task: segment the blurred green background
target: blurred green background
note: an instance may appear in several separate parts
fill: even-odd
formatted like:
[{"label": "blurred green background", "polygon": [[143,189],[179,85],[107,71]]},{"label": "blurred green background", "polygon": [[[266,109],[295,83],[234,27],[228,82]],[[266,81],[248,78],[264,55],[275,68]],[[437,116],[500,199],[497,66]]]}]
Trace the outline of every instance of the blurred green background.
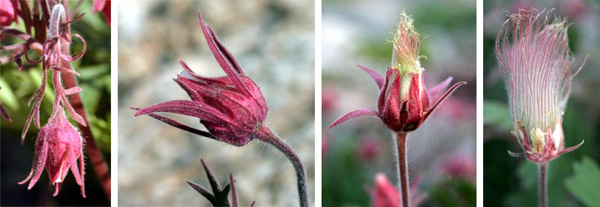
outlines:
[{"label": "blurred green background", "polygon": [[[19,145],[21,134],[27,117],[31,109],[27,102],[35,90],[39,88],[42,81],[41,64],[32,67],[23,60],[25,67],[24,71],[18,71],[17,65],[11,60],[9,64],[1,65],[0,86],[0,100],[11,116],[13,122],[9,123],[1,118],[1,172],[2,178],[0,183],[2,195],[1,204],[5,206],[64,205],[89,206],[96,205],[109,205],[108,200],[98,182],[91,164],[86,163],[85,187],[87,198],[83,199],[80,194],[80,190],[71,173],[66,178],[58,196],[53,198],[54,186],[49,185],[48,174],[44,171],[38,182],[31,190],[27,190],[27,185],[20,185],[16,183],[27,177],[32,165],[35,152],[35,140],[39,131],[32,123],[23,145]],[[77,78],[79,86],[84,89],[80,94],[87,113],[93,135],[110,167],[110,125],[111,119],[110,96],[111,92],[110,83],[110,29],[101,13],[92,11],[92,1],[83,1],[77,13],[86,13],[81,19],[71,24],[72,33],[81,35],[86,41],[87,47],[85,55],[79,60],[71,64],[73,69],[81,74]],[[44,125],[52,111],[54,93],[49,81],[40,109],[40,123]],[[3,36],[2,45],[14,44],[22,41],[9,36]],[[72,46],[72,51],[81,51],[82,45],[76,38]],[[24,28],[24,24],[19,17],[19,23],[10,26],[17,28]],[[69,1],[71,9],[77,1]],[[38,59],[38,55],[33,58]]]},{"label": "blurred green background", "polygon": [[[198,74],[212,77],[225,75],[210,51],[200,28],[198,13],[202,12],[205,22],[213,28],[217,36],[237,59],[247,75],[260,87],[269,107],[269,114],[265,123],[296,150],[307,171],[309,197],[314,205],[314,101],[314,54],[314,1],[309,0],[207,1],[190,1],[138,0],[119,2],[119,176],[119,205],[128,206],[208,206],[209,202],[185,183],[187,179],[207,187],[208,182],[200,163],[200,157],[204,159],[221,183],[225,183],[230,172],[234,175],[241,206],[247,206],[254,200],[257,206],[298,206],[298,196],[294,169],[287,159],[278,151],[267,145],[256,140],[243,147],[236,147],[177,129],[147,116],[133,117],[136,112],[129,107],[143,107],[170,100],[191,100],[184,90],[172,80],[183,70],[178,61],[183,60]],[[196,128],[204,128],[196,118],[173,115],[168,115]]]},{"label": "blurred green background", "polygon": [[377,118],[368,117],[350,120],[330,130],[325,128],[341,115],[357,108],[376,108],[378,89],[373,80],[364,72],[356,67],[358,63],[384,74],[391,61],[393,35],[402,11],[413,16],[415,27],[422,37],[420,54],[427,57],[420,60],[425,69],[424,76],[425,86],[431,87],[452,75],[455,81],[468,81],[467,85],[460,88],[436,110],[428,120],[417,130],[409,134],[408,158],[411,182],[419,177],[418,192],[429,194],[422,206],[475,206],[476,151],[475,136],[476,36],[476,9],[474,0],[432,1],[394,1],[390,0],[358,1],[324,0],[323,5],[322,41],[323,81],[323,143],[323,181],[322,186],[323,206],[369,206],[371,202],[370,190],[373,186],[375,175],[379,172],[385,173],[392,183],[397,183],[395,157],[391,133]]},{"label": "blurred green background", "polygon": [[519,8],[555,9],[554,14],[565,17],[573,24],[569,29],[569,43],[575,59],[572,66],[575,70],[581,65],[586,56],[590,56],[582,70],[574,79],[570,98],[563,119],[563,125],[566,147],[573,146],[585,139],[584,145],[580,149],[562,156],[549,164],[548,190],[549,206],[600,206],[600,197],[598,193],[600,182],[600,172],[597,165],[600,155],[597,150],[600,144],[597,138],[600,131],[600,112],[598,90],[600,86],[600,54],[597,49],[600,44],[600,31],[597,26],[600,21],[599,0],[553,0],[549,1],[485,1],[484,6],[484,147],[484,206],[537,206],[537,166],[529,162],[524,158],[513,158],[507,154],[507,150],[519,152],[523,150],[511,133],[512,123],[508,109],[506,93],[494,48],[495,40],[501,25],[506,19],[508,12],[517,12]]}]

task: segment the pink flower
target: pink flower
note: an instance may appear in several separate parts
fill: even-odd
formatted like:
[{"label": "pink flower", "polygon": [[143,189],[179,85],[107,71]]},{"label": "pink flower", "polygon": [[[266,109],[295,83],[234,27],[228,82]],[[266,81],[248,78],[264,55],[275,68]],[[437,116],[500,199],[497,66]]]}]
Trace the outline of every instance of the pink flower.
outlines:
[{"label": "pink flower", "polygon": [[[204,35],[213,54],[227,76],[214,78],[197,75],[182,61],[180,62],[184,70],[175,80],[188,94],[192,100],[180,100],[164,102],[144,108],[138,111],[135,116],[146,114],[166,123],[184,130],[203,136],[216,139],[237,146],[242,146],[262,135],[263,123],[267,115],[268,107],[258,86],[247,76],[234,58],[218,39],[211,28],[205,24],[201,16],[199,15],[200,22]],[[200,119],[202,124],[207,128],[209,132],[198,130],[166,117],[156,114],[156,112],[165,112],[196,117]]]},{"label": "pink flower", "polygon": [[32,168],[27,178],[18,184],[23,184],[29,181],[28,189],[31,189],[38,181],[45,166],[49,176],[51,184],[55,185],[55,193],[52,195],[55,196],[59,193],[60,187],[70,169],[74,176],[77,183],[80,186],[82,195],[85,199],[84,182],[84,163],[82,138],[79,133],[68,121],[62,108],[59,108],[57,113],[53,114],[46,125],[40,130],[36,143],[36,152]]},{"label": "pink flower", "polygon": [[508,95],[510,111],[514,124],[514,134],[522,146],[525,152],[521,154],[510,153],[515,156],[526,156],[532,163],[546,163],[558,157],[562,154],[572,151],[580,147],[584,141],[573,147],[565,149],[564,144],[564,137],[562,129],[562,115],[566,107],[573,77],[578,71],[572,74],[571,67],[572,58],[568,43],[567,34],[568,22],[558,19],[549,24],[549,16],[539,19],[544,12],[537,13],[533,10],[522,10],[517,14],[512,14],[502,27],[496,41],[496,51],[501,69],[504,75],[504,80]]},{"label": "pink flower", "polygon": [[95,12],[101,11],[103,14],[109,26],[111,25],[111,0],[94,0],[93,3],[93,7]]},{"label": "pink flower", "polygon": [[0,26],[8,26],[13,23],[16,19],[17,15],[16,14],[15,3],[11,1],[14,1],[12,0],[0,0]]},{"label": "pink flower", "polygon": [[[395,38],[393,56],[393,66],[388,67],[386,74],[385,79],[375,71],[363,66],[358,66],[369,74],[375,81],[380,89],[378,101],[378,111],[363,108],[352,111],[340,117],[329,126],[329,129],[349,119],[361,116],[367,115],[379,117],[388,128],[396,132],[407,132],[416,130],[447,97],[460,86],[466,84],[466,82],[460,82],[455,84],[443,94],[441,93],[449,84],[452,78],[448,78],[440,84],[428,91],[423,83],[422,72],[424,70],[420,65],[418,54],[420,40],[412,24],[412,18],[403,13]],[[432,105],[430,101],[434,101]]]}]

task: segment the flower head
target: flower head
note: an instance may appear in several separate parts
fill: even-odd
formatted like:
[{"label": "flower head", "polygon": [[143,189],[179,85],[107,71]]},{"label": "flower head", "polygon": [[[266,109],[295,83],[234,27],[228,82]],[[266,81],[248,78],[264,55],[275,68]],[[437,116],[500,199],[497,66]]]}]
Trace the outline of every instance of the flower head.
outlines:
[{"label": "flower head", "polygon": [[[329,129],[349,119],[365,115],[378,116],[388,128],[396,132],[407,132],[415,130],[424,122],[439,105],[443,101],[455,90],[460,86],[466,84],[466,82],[460,82],[455,84],[443,94],[441,93],[449,84],[452,78],[448,78],[442,83],[427,91],[424,85],[422,75],[423,68],[421,68],[418,58],[419,36],[412,24],[412,18],[402,13],[402,18],[399,24],[398,30],[395,37],[393,55],[392,66],[388,67],[385,78],[373,70],[363,66],[358,66],[369,74],[376,82],[380,89],[378,101],[378,111],[367,109],[360,109],[347,113],[332,123],[329,127]],[[430,101],[435,101],[432,105]]]},{"label": "flower head", "polygon": [[[175,80],[188,94],[192,100],[180,100],[164,102],[141,109],[134,115],[137,116],[146,114],[166,123],[184,130],[204,136],[216,139],[237,146],[243,146],[260,135],[263,123],[267,116],[268,107],[258,86],[248,77],[244,73],[242,69],[234,58],[218,39],[211,28],[205,24],[201,16],[199,15],[200,22],[204,35],[213,54],[221,67],[225,71],[226,76],[213,78],[197,75],[182,61],[180,62],[184,70]],[[163,116],[156,114],[158,111],[197,117],[209,132],[195,129]]]},{"label": "flower head", "polygon": [[77,183],[80,187],[82,196],[85,197],[84,184],[84,167],[83,146],[82,139],[79,133],[68,121],[62,108],[59,108],[57,112],[50,118],[48,123],[42,128],[38,135],[36,143],[36,152],[32,168],[27,178],[18,184],[23,184],[29,181],[28,189],[31,189],[38,181],[45,166],[49,176],[51,184],[55,185],[55,190],[54,197],[58,194],[62,183],[70,170],[73,174]]},{"label": "flower head", "polygon": [[535,163],[544,163],[552,160],[565,153],[577,149],[583,142],[572,148],[564,149],[564,137],[562,129],[562,115],[566,107],[573,76],[577,73],[572,73],[571,68],[572,59],[568,44],[567,33],[568,25],[565,20],[559,19],[549,22],[549,14],[542,18],[543,12],[538,13],[534,10],[522,10],[518,13],[510,15],[508,20],[504,23],[496,41],[496,51],[501,69],[503,73],[509,101],[510,112],[514,123],[514,134],[522,145],[529,160]]}]

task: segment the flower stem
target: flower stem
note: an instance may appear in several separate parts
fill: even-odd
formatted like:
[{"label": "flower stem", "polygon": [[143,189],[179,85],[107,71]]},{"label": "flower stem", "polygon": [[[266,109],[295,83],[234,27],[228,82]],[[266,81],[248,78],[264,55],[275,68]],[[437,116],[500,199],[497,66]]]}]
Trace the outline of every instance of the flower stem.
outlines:
[{"label": "flower stem", "polygon": [[[97,145],[91,130],[87,115],[80,96],[78,92],[68,96],[69,101],[77,113],[82,117],[85,122],[86,126],[78,123],[78,127],[81,131],[82,136],[86,139],[86,150],[92,165],[95,171],[99,181],[109,201],[111,200],[111,180],[108,166],[102,154]],[[77,81],[73,74],[62,72],[61,76],[64,88],[71,88],[77,86]],[[61,53],[66,54],[70,54],[69,47],[70,49],[70,42],[60,38],[61,46]],[[61,65],[70,70],[72,66],[64,60]],[[71,37],[69,24],[65,24],[66,28],[67,37]],[[65,9],[68,8],[65,1],[63,3]]]},{"label": "flower stem", "polygon": [[308,207],[309,203],[307,190],[306,183],[306,174],[304,168],[300,159],[293,149],[280,138],[276,135],[269,129],[265,127],[261,128],[261,134],[258,139],[269,144],[273,146],[284,154],[290,161],[294,168],[296,172],[298,188],[300,207]]},{"label": "flower stem", "polygon": [[547,163],[543,163],[545,164],[539,164],[539,199],[540,199],[539,203],[540,207],[546,207],[547,205]]},{"label": "flower stem", "polygon": [[408,175],[407,152],[407,132],[397,132],[396,135],[398,162],[399,167],[398,168],[400,188],[402,204],[403,207],[410,207],[410,196],[408,180]]}]

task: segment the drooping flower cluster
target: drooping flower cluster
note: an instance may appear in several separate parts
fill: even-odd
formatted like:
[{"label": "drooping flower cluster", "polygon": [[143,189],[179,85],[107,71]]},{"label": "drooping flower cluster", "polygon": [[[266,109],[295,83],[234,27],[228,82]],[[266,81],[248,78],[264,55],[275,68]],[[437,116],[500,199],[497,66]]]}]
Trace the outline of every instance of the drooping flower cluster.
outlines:
[{"label": "drooping flower cluster", "polygon": [[[184,130],[231,144],[237,146],[242,146],[256,138],[262,133],[263,123],[267,116],[268,107],[259,88],[244,72],[236,60],[218,39],[211,28],[207,26],[199,14],[199,19],[204,35],[215,58],[228,76],[214,78],[197,75],[182,61],[180,62],[184,70],[175,80],[188,94],[192,100],[181,100],[169,101],[150,106],[139,110],[134,116],[147,114],[161,121]],[[165,112],[190,116],[199,118],[209,132],[202,131],[182,124],[169,118],[156,114],[158,112]]]},{"label": "drooping flower cluster", "polygon": [[562,19],[557,19],[550,22],[550,15],[532,10],[522,10],[518,13],[510,15],[508,20],[503,24],[496,41],[496,51],[501,69],[504,76],[504,81],[508,95],[510,111],[514,124],[514,134],[522,146],[525,152],[521,154],[515,153],[510,154],[517,156],[525,155],[532,163],[546,163],[565,153],[572,151],[580,147],[583,141],[579,145],[565,149],[562,127],[562,117],[568,100],[572,79],[575,74],[571,69],[572,57],[569,49],[567,33],[568,23]]},{"label": "drooping flower cluster", "polygon": [[419,36],[412,23],[412,18],[402,13],[402,18],[399,24],[394,40],[393,51],[392,66],[388,67],[385,78],[373,70],[363,66],[358,66],[373,78],[380,89],[377,106],[379,110],[375,111],[370,109],[362,108],[348,113],[340,117],[329,126],[329,129],[349,119],[361,116],[367,115],[379,117],[388,128],[395,132],[409,132],[417,129],[446,98],[460,86],[467,83],[461,82],[455,84],[443,94],[442,91],[447,88],[452,78],[447,79],[438,85],[432,88],[428,91],[424,85],[422,75],[423,69],[420,64],[418,55],[420,42]]},{"label": "drooping flower cluster", "polygon": [[[29,101],[33,105],[22,132],[21,141],[22,145],[32,120],[37,129],[41,129],[37,137],[36,146],[36,153],[33,166],[29,176],[19,184],[29,181],[28,189],[32,188],[38,180],[45,166],[52,184],[56,185],[54,196],[58,194],[61,184],[68,173],[69,168],[73,173],[77,183],[81,188],[81,194],[85,198],[84,185],[83,148],[82,139],[78,132],[67,120],[64,110],[65,107],[71,117],[82,126],[88,125],[81,115],[77,113],[67,98],[67,96],[79,93],[82,89],[76,86],[68,88],[64,87],[61,78],[63,74],[79,74],[72,69],[70,64],[82,57],[86,49],[86,42],[80,35],[70,33],[70,24],[82,16],[74,17],[69,15],[66,2],[60,3],[53,1],[34,1],[32,6],[29,1],[10,1],[2,0],[2,14],[0,18],[3,22],[0,28],[0,37],[13,36],[25,42],[0,46],[2,53],[0,59],[2,65],[13,59],[21,71],[23,67],[22,57],[25,57],[26,63],[33,65],[42,65],[42,82],[39,89],[35,91]],[[40,109],[42,100],[45,93],[48,80],[47,75],[49,69],[52,75],[52,84],[55,96],[52,112],[47,123],[41,128]],[[81,41],[83,47],[80,53],[71,56],[69,49],[73,36]],[[24,24],[25,31],[10,27],[12,23],[16,21],[19,16]],[[38,60],[32,59],[28,53],[32,51],[42,57]],[[9,18],[7,14],[14,14],[11,22],[3,21]],[[5,12],[12,9],[13,13]],[[5,52],[11,53],[6,56]]]}]

